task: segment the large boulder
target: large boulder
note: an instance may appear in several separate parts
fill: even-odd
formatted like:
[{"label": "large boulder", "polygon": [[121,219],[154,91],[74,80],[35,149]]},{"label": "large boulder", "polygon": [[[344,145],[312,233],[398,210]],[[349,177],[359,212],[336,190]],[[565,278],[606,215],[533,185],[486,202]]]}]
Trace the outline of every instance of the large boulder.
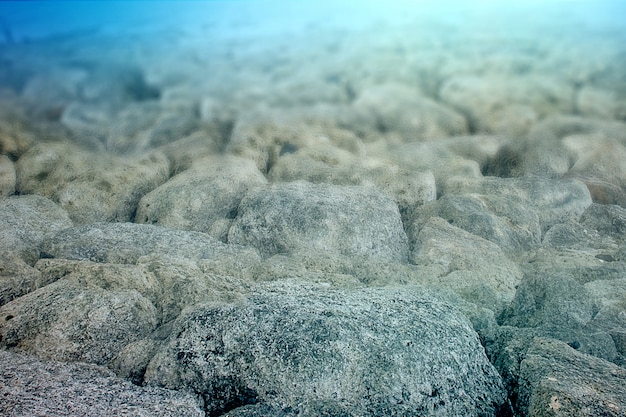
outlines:
[{"label": "large boulder", "polygon": [[0,414],[7,417],[14,417],[30,415],[51,416],[83,416],[106,417],[114,415],[125,415],[163,417],[201,417],[205,416],[201,401],[192,394],[153,387],[140,387],[117,377],[109,370],[103,367],[89,364],[72,364],[53,361],[44,362],[28,356],[0,350]]},{"label": "large boulder", "polygon": [[[522,199],[528,211],[535,211],[539,219],[543,233],[553,225],[571,220],[578,220],[584,211],[593,203],[588,189],[582,182],[575,180],[557,180],[535,176],[515,178],[506,178],[486,177],[478,179],[470,179],[450,181],[445,190],[451,194],[464,194],[473,193],[496,197]],[[520,221],[515,217],[511,217],[511,221]]]},{"label": "large boulder", "polygon": [[624,388],[626,381],[626,370],[609,362],[579,352],[564,343],[548,339],[535,339],[520,367],[520,382],[517,406],[524,415],[536,417],[561,416],[603,416],[614,417],[623,416],[626,409],[626,392]]},{"label": "large boulder", "polygon": [[250,193],[243,199],[228,238],[229,242],[256,247],[263,256],[309,250],[361,257],[369,257],[405,263],[408,255],[408,243],[403,228],[398,208],[394,201],[375,189],[355,186],[316,185],[305,182],[274,184],[268,189]]},{"label": "large boulder", "polygon": [[0,155],[0,198],[2,197],[11,195],[15,193],[16,177],[15,167],[13,162],[5,155]]},{"label": "large boulder", "polygon": [[169,176],[169,163],[163,154],[157,153],[134,159],[128,159],[112,155],[88,152],[66,143],[43,143],[33,147],[17,161],[17,191],[21,194],[38,194],[48,197],[65,209],[76,224],[94,223],[100,221],[117,222],[132,221],[141,197],[167,180]]},{"label": "large boulder", "polygon": [[259,259],[258,255],[255,250],[235,245],[227,245],[204,233],[169,229],[164,227],[131,223],[99,223],[73,227],[48,236],[41,244],[41,249],[43,256],[47,257],[115,263],[136,263],[140,257],[154,253],[165,256],[193,259],[206,259],[227,261],[248,262],[253,263]]},{"label": "large boulder", "polygon": [[22,196],[10,196],[0,200],[0,253],[13,253],[32,266],[39,258],[39,245],[47,234],[56,232],[72,226],[72,222],[66,211],[47,198],[37,195],[26,195]]},{"label": "large boulder", "polygon": [[494,415],[508,408],[500,378],[486,358],[477,336],[466,319],[450,306],[437,300],[423,288],[411,287],[347,290],[283,281],[259,288],[243,303],[198,306],[179,319],[169,340],[148,366],[145,382],[175,389],[187,387],[204,396],[207,413],[214,415],[249,404],[264,404],[279,410],[294,410],[300,412],[325,404],[330,415]]},{"label": "large boulder", "polygon": [[433,216],[440,217],[449,223],[466,231],[496,244],[503,251],[508,254],[519,254],[539,245],[541,237],[541,230],[539,220],[536,211],[526,199],[513,195],[447,194],[434,202],[415,209],[413,221],[409,225],[409,234],[415,236],[419,234],[425,223]]},{"label": "large boulder", "polygon": [[142,267],[110,264],[75,263],[54,268],[59,276],[57,280],[10,302],[0,308],[0,347],[32,353],[40,357],[66,361],[84,361],[103,364],[112,359],[118,351],[128,344],[150,334],[160,323],[160,314],[155,306],[159,286],[153,275]]},{"label": "large boulder", "polygon": [[[512,300],[516,289],[522,277],[522,273],[514,262],[510,260],[496,244],[457,227],[438,217],[431,217],[416,236],[409,236],[412,248],[410,255],[410,261],[420,267],[428,267],[429,273],[421,275],[429,276],[435,286],[449,288],[484,306],[488,306],[497,311],[504,303]],[[476,294],[481,294],[477,299]]]},{"label": "large boulder", "polygon": [[228,156],[206,158],[195,161],[191,168],[175,176],[164,184],[147,194],[140,200],[135,220],[138,223],[152,224],[185,230],[193,230],[207,233],[217,238],[225,238],[232,221],[235,218],[240,201],[246,193],[264,186],[268,182],[251,160]]}]

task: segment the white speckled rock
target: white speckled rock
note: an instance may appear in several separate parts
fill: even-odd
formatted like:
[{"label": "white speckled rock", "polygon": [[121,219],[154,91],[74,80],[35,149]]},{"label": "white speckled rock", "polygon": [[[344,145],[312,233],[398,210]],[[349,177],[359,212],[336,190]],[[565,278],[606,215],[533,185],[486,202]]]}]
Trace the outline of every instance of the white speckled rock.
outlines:
[{"label": "white speckled rock", "polygon": [[408,246],[397,205],[389,198],[373,188],[353,186],[317,185],[301,181],[290,183],[280,183],[263,190],[248,194],[242,201],[238,214],[229,233],[228,242],[253,246],[264,256],[305,250],[309,250],[361,257],[369,257],[398,262],[407,262]]},{"label": "white speckled rock", "polygon": [[136,223],[145,223],[185,230],[191,230],[205,232],[219,239],[225,239],[233,219],[235,218],[240,201],[246,193],[254,191],[266,184],[266,180],[252,160],[230,156],[205,158],[194,162],[191,168],[175,176],[165,183],[143,197],[140,201],[135,219]]},{"label": "white speckled rock", "polygon": [[76,224],[94,223],[100,221],[118,222],[129,221],[133,218],[139,201],[142,196],[166,181],[169,176],[169,163],[163,154],[153,153],[143,158],[127,159],[109,154],[88,152],[66,143],[45,143],[33,147],[17,161],[17,190],[22,194],[38,194],[48,197],[65,209]]}]

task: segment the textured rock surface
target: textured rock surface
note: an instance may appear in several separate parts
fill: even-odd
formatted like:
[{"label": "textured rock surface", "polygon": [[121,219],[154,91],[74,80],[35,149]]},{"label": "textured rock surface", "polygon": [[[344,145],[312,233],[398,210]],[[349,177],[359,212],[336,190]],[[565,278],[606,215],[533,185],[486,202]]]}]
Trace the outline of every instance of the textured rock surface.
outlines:
[{"label": "textured rock surface", "polygon": [[241,261],[246,260],[253,262],[258,259],[258,255],[253,249],[245,248],[235,245],[227,245],[204,233],[174,230],[152,225],[143,225],[131,223],[99,223],[90,225],[80,226],[67,229],[50,236],[42,242],[41,249],[46,257],[50,257],[116,263],[134,263],[142,256],[154,253],[175,257],[198,259],[237,258]]},{"label": "textured rock surface", "polygon": [[76,263],[70,267],[61,268],[60,278],[52,283],[29,293],[0,307],[0,346],[4,349],[14,349],[31,353],[43,358],[67,361],[84,361],[103,364],[112,359],[118,351],[128,344],[150,334],[160,323],[160,314],[155,306],[158,284],[152,274],[140,267],[108,264]]},{"label": "textured rock surface", "polygon": [[0,155],[0,197],[11,195],[15,193],[16,178],[16,174],[14,165],[12,161],[5,155]]},{"label": "textured rock surface", "polygon": [[495,310],[504,301],[511,301],[522,276],[521,272],[515,264],[507,258],[499,247],[491,242],[469,233],[453,225],[438,217],[431,217],[416,236],[410,236],[412,251],[409,260],[416,265],[430,267],[426,275],[434,278],[437,287],[447,286],[460,293],[469,296],[473,294],[482,294],[479,303],[485,303]]},{"label": "textured rock surface", "polygon": [[341,291],[322,286],[308,286],[298,282],[284,283],[259,289],[242,304],[203,306],[191,310],[181,319],[166,346],[155,356],[146,373],[146,382],[172,388],[189,387],[204,396],[208,412],[213,414],[256,402],[299,411],[316,403],[326,403],[331,414],[344,413],[351,415],[489,415],[507,407],[500,378],[488,362],[475,334],[466,319],[449,306],[438,301],[418,287]]},{"label": "textured rock surface", "polygon": [[408,245],[397,206],[391,199],[371,188],[325,185],[315,185],[305,182],[296,182],[275,185],[266,190],[249,194],[241,203],[238,215],[229,233],[229,242],[252,246],[258,249],[261,254],[267,256],[279,253],[288,253],[301,250],[309,250],[361,257],[371,257],[383,260],[406,262],[408,254]]},{"label": "textured rock surface", "polygon": [[521,365],[520,380],[519,408],[527,415],[539,417],[548,416],[623,416],[626,409],[626,392],[623,387],[626,382],[626,369],[594,357],[579,353],[564,343],[545,339],[536,339]]},{"label": "textured rock surface", "polygon": [[132,161],[110,155],[105,157],[78,149],[70,144],[52,143],[34,146],[20,158],[17,164],[17,190],[22,194],[38,194],[48,197],[65,209],[76,224],[94,223],[99,221],[120,222],[132,220],[139,201],[142,196],[166,181],[169,175],[169,163],[163,155],[158,153]]},{"label": "textured rock surface", "polygon": [[217,238],[225,238],[231,223],[237,214],[239,203],[245,194],[263,187],[267,181],[252,161],[233,157],[212,157],[195,161],[189,169],[179,174],[143,197],[139,203],[135,222],[152,224],[185,230],[193,230],[208,233]]},{"label": "textured rock surface", "polygon": [[31,357],[0,350],[0,412],[3,416],[12,417],[31,415],[60,416],[105,416],[120,415],[173,417],[204,416],[202,404],[195,396],[186,393],[151,387],[139,387],[117,377],[110,371],[102,367],[86,364],[69,364],[51,361],[42,362]]},{"label": "textured rock surface", "polygon": [[18,256],[32,266],[39,257],[39,246],[46,234],[55,232],[72,226],[72,221],[64,210],[47,198],[37,195],[28,195],[24,196],[12,196],[0,200],[0,252],[5,253],[9,252]]}]

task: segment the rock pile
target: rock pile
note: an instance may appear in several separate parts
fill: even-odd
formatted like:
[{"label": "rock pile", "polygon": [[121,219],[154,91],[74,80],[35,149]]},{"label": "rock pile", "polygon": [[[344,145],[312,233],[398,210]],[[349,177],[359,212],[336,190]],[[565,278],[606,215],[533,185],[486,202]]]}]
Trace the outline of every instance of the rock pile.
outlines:
[{"label": "rock pile", "polygon": [[[0,135],[0,415],[301,416],[487,416],[626,415],[626,86],[623,75],[624,46],[599,35],[583,46],[576,37],[549,35],[544,39],[501,39],[498,46],[461,25],[458,33],[427,26],[437,41],[412,26],[318,35],[315,42],[307,31],[287,43],[271,37],[246,50],[236,38],[208,45],[189,33],[174,37],[140,39],[142,54],[121,45],[94,57],[93,44],[112,42],[105,38],[67,39],[8,45],[0,54]],[[24,74],[20,79],[8,76],[9,67]],[[595,55],[596,68],[580,56]],[[134,58],[121,65],[121,55]]]}]

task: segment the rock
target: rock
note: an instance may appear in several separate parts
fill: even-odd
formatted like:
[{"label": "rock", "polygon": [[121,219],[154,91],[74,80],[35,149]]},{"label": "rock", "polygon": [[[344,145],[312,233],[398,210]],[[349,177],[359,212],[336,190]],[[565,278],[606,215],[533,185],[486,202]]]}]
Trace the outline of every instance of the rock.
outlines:
[{"label": "rock", "polygon": [[230,156],[222,156],[201,159],[194,162],[191,168],[175,176],[159,187],[144,196],[140,201],[135,219],[136,223],[145,223],[185,230],[201,231],[219,239],[225,240],[232,221],[236,217],[239,204],[245,194],[263,187],[267,182],[252,161]]},{"label": "rock", "polygon": [[[558,257],[554,251],[545,252],[541,250],[536,257],[530,260],[512,303],[501,313],[498,322],[505,325],[536,329],[534,335],[554,338],[570,344],[580,351],[614,362],[620,359],[610,332],[620,325],[618,321],[613,321],[614,326],[606,326],[618,316],[607,309],[601,316],[597,316],[602,309],[602,301],[598,293],[589,292],[584,280],[594,279],[594,276],[610,278],[610,271],[591,267],[582,260],[577,259],[577,253]],[[614,271],[614,276],[621,277],[620,271]],[[591,256],[589,262],[600,261]],[[572,265],[565,263],[571,258]]]},{"label": "rock", "polygon": [[331,414],[362,415],[492,415],[507,409],[506,400],[499,376],[488,362],[476,336],[466,319],[448,305],[438,301],[419,288],[405,287],[348,291],[282,281],[277,285],[262,286],[242,304],[201,306],[189,311],[178,323],[166,346],[159,351],[146,370],[146,382],[174,389],[187,386],[204,397],[208,414],[218,414],[248,404],[263,404],[279,410],[289,408],[301,413],[306,409],[318,409],[324,403]]},{"label": "rock", "polygon": [[[462,194],[475,193],[494,196],[522,198],[528,210],[536,212],[539,217],[542,233],[553,225],[573,220],[577,221],[582,214],[592,203],[588,189],[578,180],[555,180],[533,176],[518,178],[501,178],[487,177],[476,180],[468,179],[464,180],[450,181],[446,189],[448,193]],[[518,217],[514,216],[510,219],[516,222]]]},{"label": "rock", "polygon": [[[485,145],[482,138],[462,137],[461,138],[441,139],[440,140],[406,144],[390,151],[390,158],[401,167],[411,172],[420,171],[432,171],[435,178],[437,193],[440,196],[446,192],[446,185],[451,178],[482,178],[481,167],[490,156],[497,151],[498,145],[493,144],[489,145],[489,140]],[[494,141],[499,142],[505,139],[497,139]],[[488,149],[493,146],[497,149]]]},{"label": "rock", "polygon": [[12,161],[5,155],[0,155],[0,198],[11,195],[15,193],[16,178],[16,174],[14,165]]},{"label": "rock", "polygon": [[607,205],[593,203],[583,213],[580,218],[581,225],[604,235],[614,238],[619,241],[624,239],[626,235],[626,209],[616,205]]},{"label": "rock", "polygon": [[585,183],[589,190],[593,201],[597,203],[606,204],[615,204],[626,208],[626,147],[618,143],[614,140],[606,140],[602,141],[596,140],[597,138],[593,136],[589,139],[594,140],[595,146],[577,160],[568,172],[566,177],[579,179]]},{"label": "rock", "polygon": [[331,146],[318,146],[297,149],[292,152],[285,152],[272,167],[268,175],[269,179],[273,182],[288,182],[303,180],[316,184],[325,183],[340,185],[374,185],[393,199],[398,204],[401,215],[409,212],[413,207],[420,206],[435,199],[436,195],[435,178],[430,171],[423,172],[404,169],[391,162],[375,158],[358,157],[350,152]]},{"label": "rock", "polygon": [[371,188],[320,184],[316,185],[305,182],[276,184],[265,190],[250,193],[242,200],[239,210],[228,237],[228,242],[255,247],[264,256],[303,250],[310,250],[359,257],[369,257],[387,261],[406,262],[408,254],[408,245],[396,204],[383,194]]},{"label": "rock", "polygon": [[536,339],[521,364],[518,407],[524,415],[541,417],[546,416],[574,415],[579,416],[623,416],[626,409],[626,393],[624,389],[626,382],[626,370],[601,359],[580,353],[563,343],[548,339]]},{"label": "rock", "polygon": [[0,306],[37,288],[41,279],[41,275],[39,271],[26,263],[24,260],[14,253],[7,251],[3,251],[0,260]]},{"label": "rock", "polygon": [[433,216],[440,217],[451,224],[477,236],[481,237],[494,243],[503,251],[508,254],[518,255],[539,245],[541,234],[540,224],[536,212],[526,199],[513,195],[447,194],[434,202],[415,209],[413,221],[408,227],[409,235],[418,236],[427,221]]},{"label": "rock", "polygon": [[56,232],[72,226],[72,222],[66,212],[56,204],[47,198],[36,195],[23,195],[19,196],[11,196],[0,200],[0,253],[11,253],[17,255],[27,264],[34,265],[39,258],[39,246],[46,234]]},{"label": "rock", "polygon": [[138,261],[138,265],[151,272],[159,283],[161,290],[160,296],[155,304],[159,306],[163,322],[167,322],[176,318],[184,308],[203,302],[233,302],[239,300],[251,290],[251,279],[243,279],[225,275],[219,275],[213,272],[201,262],[196,262],[189,259],[173,258],[157,253],[142,257]]},{"label": "rock", "polygon": [[511,142],[509,146],[503,147],[502,151],[496,158],[493,165],[499,167],[493,175],[510,177],[525,176],[541,176],[551,178],[560,178],[567,173],[580,156],[579,149],[572,145],[571,135],[580,136],[599,135],[617,140],[621,143],[626,143],[626,123],[615,121],[611,121],[573,116],[556,115],[545,119],[533,126],[525,140]]},{"label": "rock", "polygon": [[259,261],[258,253],[252,249],[234,245],[227,245],[204,233],[174,230],[152,225],[143,225],[131,223],[99,223],[66,229],[45,239],[41,246],[43,256],[48,257],[115,263],[132,264],[136,263],[140,257],[154,253],[158,255],[176,258],[193,259],[205,259],[226,262],[232,258],[231,265],[235,265],[236,261],[253,264]]},{"label": "rock", "polygon": [[615,92],[607,89],[603,89],[587,85],[584,85],[579,91],[576,97],[576,108],[579,114],[589,117],[596,117],[606,119],[615,119],[620,112],[620,105],[619,100]]},{"label": "rock", "polygon": [[163,417],[184,416],[205,416],[202,403],[196,396],[183,392],[151,387],[140,387],[116,377],[111,371],[99,366],[87,364],[71,364],[52,361],[43,362],[28,356],[0,350],[0,396],[3,400],[0,404],[0,414],[9,417],[32,415],[59,416],[80,415],[99,416],[126,415]]},{"label": "rock", "polygon": [[126,345],[150,334],[160,323],[160,314],[155,306],[159,286],[153,275],[142,267],[110,264],[78,263],[74,262],[65,275],[50,284],[31,292],[0,307],[0,347],[30,353],[42,358],[66,361],[83,361],[101,364],[108,362]]},{"label": "rock", "polygon": [[488,75],[483,76],[465,75],[456,75],[444,82],[440,89],[439,94],[443,102],[459,110],[467,117],[471,131],[484,134],[489,133],[506,134],[521,138],[536,121],[551,114],[569,113],[573,110],[574,89],[565,82],[555,79],[530,75],[511,77]]},{"label": "rock", "polygon": [[17,191],[22,194],[38,194],[48,197],[65,209],[76,224],[94,223],[99,221],[120,222],[132,220],[139,201],[142,196],[166,181],[169,175],[169,164],[164,155],[157,153],[153,153],[146,157],[132,160],[105,154],[90,153],[69,144],[57,143],[47,143],[34,146],[17,161]]},{"label": "rock", "polygon": [[[409,259],[413,263],[419,266],[428,266],[435,267],[432,281],[436,288],[447,287],[467,297],[472,301],[496,311],[503,307],[503,303],[512,300],[517,286],[522,278],[522,274],[518,267],[512,261],[508,259],[497,245],[454,226],[439,217],[431,217],[422,228],[417,236],[409,236],[412,250]],[[472,294],[481,294],[480,300],[473,298]]]},{"label": "rock", "polygon": [[366,88],[361,91],[352,104],[352,120],[346,123],[354,130],[366,138],[370,138],[391,133],[399,136],[402,142],[407,142],[461,135],[468,133],[468,126],[464,117],[451,108],[421,95],[417,89],[401,84],[387,83]]},{"label": "rock", "polygon": [[[32,146],[35,141],[35,134],[28,128],[27,123],[23,116],[16,115],[12,109],[8,111],[5,107],[3,102],[0,105],[0,154],[8,156],[13,160],[18,158]],[[13,102],[10,107],[14,107]]]}]

